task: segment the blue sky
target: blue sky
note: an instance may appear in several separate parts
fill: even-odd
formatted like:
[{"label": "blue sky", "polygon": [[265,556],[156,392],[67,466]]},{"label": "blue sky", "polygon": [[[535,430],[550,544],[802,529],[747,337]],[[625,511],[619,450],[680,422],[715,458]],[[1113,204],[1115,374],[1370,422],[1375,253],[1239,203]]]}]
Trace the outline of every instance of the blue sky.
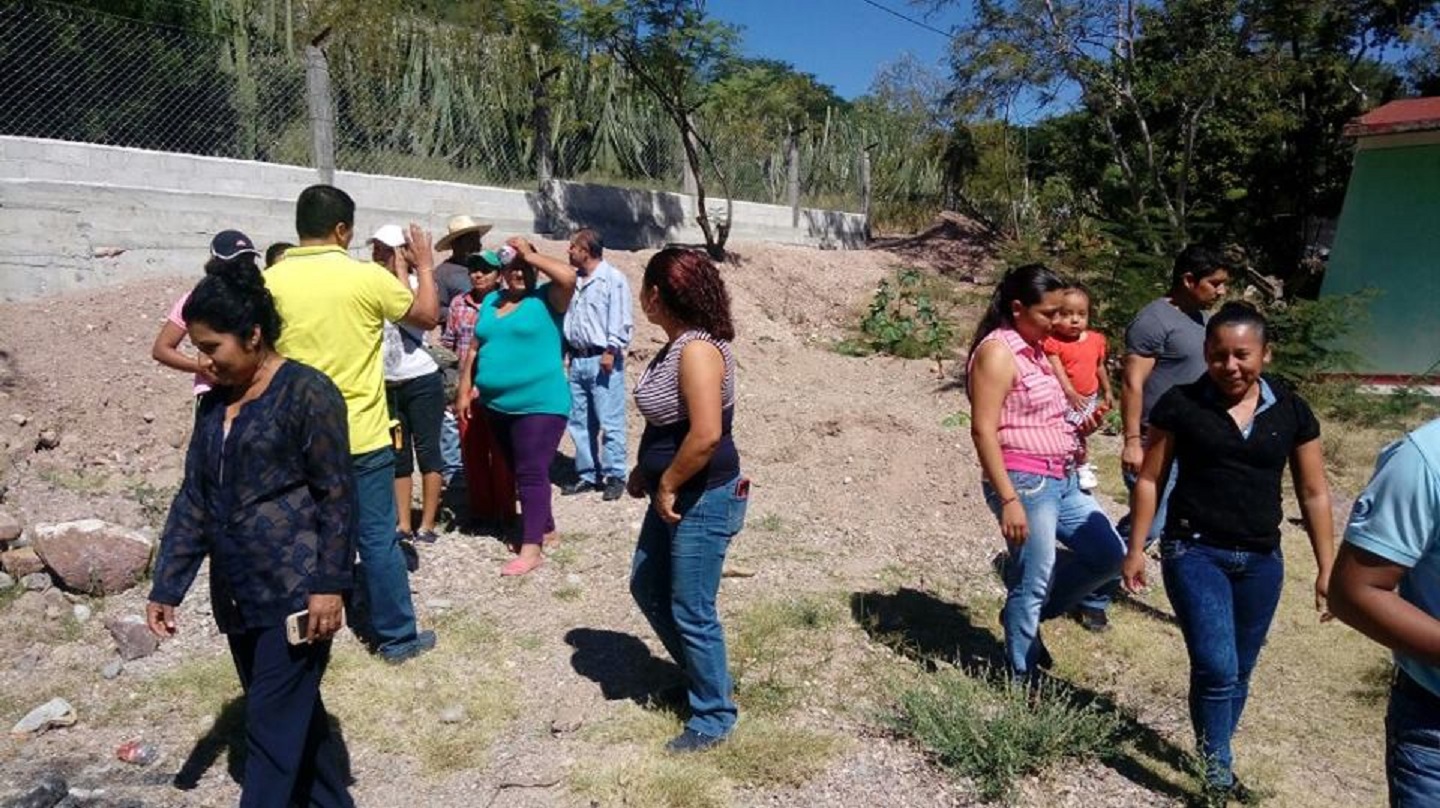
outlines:
[{"label": "blue sky", "polygon": [[[949,70],[944,63],[948,39],[898,18],[860,0],[708,0],[707,11],[713,17],[742,26],[742,48],[747,56],[780,59],[834,87],[839,95],[850,100],[866,92],[877,69],[908,52],[947,75]],[[945,31],[960,21],[968,3],[958,2],[941,14],[927,17],[906,0],[876,0],[876,2]]]}]

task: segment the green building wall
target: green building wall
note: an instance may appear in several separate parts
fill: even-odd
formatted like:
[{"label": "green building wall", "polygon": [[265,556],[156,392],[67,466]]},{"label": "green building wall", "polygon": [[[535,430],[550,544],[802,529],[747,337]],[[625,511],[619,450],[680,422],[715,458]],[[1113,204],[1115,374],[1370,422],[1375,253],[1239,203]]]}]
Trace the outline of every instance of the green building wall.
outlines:
[{"label": "green building wall", "polygon": [[1373,375],[1402,375],[1435,374],[1440,364],[1440,143],[1358,151],[1322,288],[1322,296],[1346,294],[1369,288],[1374,290],[1367,320],[1339,345],[1358,357],[1356,372]]}]

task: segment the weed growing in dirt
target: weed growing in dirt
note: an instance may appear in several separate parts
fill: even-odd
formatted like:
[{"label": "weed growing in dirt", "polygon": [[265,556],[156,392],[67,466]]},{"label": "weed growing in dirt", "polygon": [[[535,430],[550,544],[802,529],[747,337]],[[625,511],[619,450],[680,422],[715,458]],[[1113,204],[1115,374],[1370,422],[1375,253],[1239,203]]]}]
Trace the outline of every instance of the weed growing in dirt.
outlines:
[{"label": "weed growing in dirt", "polygon": [[562,543],[559,547],[547,554],[548,561],[553,564],[562,569],[566,569],[572,566],[578,558],[578,553],[576,549],[568,544]]},{"label": "weed growing in dirt", "polygon": [[968,427],[971,421],[969,414],[963,411],[955,411],[944,418],[941,422],[942,428],[949,429],[958,429]]},{"label": "weed growing in dirt", "polygon": [[572,602],[580,600],[583,595],[583,589],[577,585],[567,584],[556,588],[552,593],[555,598],[563,602]]},{"label": "weed growing in dirt", "polygon": [[142,517],[147,525],[160,529],[166,519],[177,489],[173,486],[154,486],[144,479],[128,483],[124,493],[139,506]]},{"label": "weed growing in dirt", "polygon": [[777,513],[772,512],[766,514],[754,524],[754,527],[762,531],[773,533],[778,533],[783,529],[784,525],[783,517]]},{"label": "weed growing in dirt", "polygon": [[941,362],[953,353],[955,334],[940,301],[954,297],[946,281],[911,267],[881,281],[860,324],[862,338],[871,350],[909,359],[928,358]]},{"label": "weed growing in dirt", "polygon": [[994,686],[956,670],[943,670],[926,683],[904,690],[899,697],[900,713],[893,721],[897,730],[916,739],[944,767],[972,779],[986,801],[1009,797],[1018,779],[1066,759],[1085,759],[1101,755],[1121,728],[1119,719],[1113,714],[1075,703],[1066,695],[1045,684],[1034,690],[1007,683]]}]

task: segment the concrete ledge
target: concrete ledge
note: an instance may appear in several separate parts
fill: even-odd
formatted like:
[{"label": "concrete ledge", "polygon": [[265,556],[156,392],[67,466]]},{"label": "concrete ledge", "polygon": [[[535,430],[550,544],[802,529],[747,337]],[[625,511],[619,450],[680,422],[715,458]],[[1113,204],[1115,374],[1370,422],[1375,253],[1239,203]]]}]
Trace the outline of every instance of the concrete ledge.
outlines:
[{"label": "concrete ledge", "polygon": [[[240,228],[262,244],[294,240],[294,198],[318,179],[312,168],[32,138],[0,137],[0,300],[22,299],[145,275],[201,272],[210,235],[223,228]],[[704,241],[694,218],[694,198],[681,194],[554,180],[542,191],[528,191],[337,171],[336,184],[350,192],[357,202],[357,250],[363,249],[363,238],[384,223],[417,221],[439,234],[450,215],[463,212],[494,223],[496,233],[546,233],[563,236],[581,227],[595,227],[615,249],[638,249]],[[840,248],[864,245],[864,218],[857,213],[802,209],[799,227],[792,227],[789,207],[736,201],[731,233],[735,239]],[[724,199],[707,203],[713,221],[724,217]]]}]

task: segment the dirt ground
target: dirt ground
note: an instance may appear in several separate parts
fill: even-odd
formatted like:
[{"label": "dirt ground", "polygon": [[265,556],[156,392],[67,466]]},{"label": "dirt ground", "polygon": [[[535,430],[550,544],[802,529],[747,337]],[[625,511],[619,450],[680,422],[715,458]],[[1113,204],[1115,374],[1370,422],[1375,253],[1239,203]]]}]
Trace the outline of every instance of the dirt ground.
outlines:
[{"label": "dirt ground", "polygon": [[[556,496],[556,517],[564,541],[547,566],[520,581],[497,576],[507,553],[495,539],[450,532],[422,551],[422,569],[411,579],[421,623],[439,628],[439,649],[411,665],[386,669],[365,658],[352,638],[341,638],[325,694],[349,753],[359,805],[569,806],[623,804],[786,806],[934,806],[975,804],[976,789],[933,765],[917,747],[885,730],[890,681],[920,674],[904,649],[965,655],[965,643],[998,643],[993,613],[1001,592],[989,569],[998,545],[967,431],[950,415],[967,409],[962,392],[930,362],[843,356],[832,350],[887,270],[919,260],[923,242],[906,242],[895,251],[843,252],[738,244],[739,261],[725,269],[738,327],[739,387],[736,436],[753,489],[748,527],[734,545],[732,560],[757,574],[723,582],[720,605],[730,631],[748,748],[716,765],[665,760],[655,750],[676,727],[669,714],[639,709],[644,694],[675,675],[627,592],[628,564],[645,503]],[[0,443],[4,450],[4,505],[30,522],[92,517],[157,529],[180,474],[191,409],[188,378],[151,362],[148,348],[170,304],[196,278],[185,274],[0,308]],[[23,742],[0,739],[0,796],[28,788],[41,770],[59,770],[100,804],[227,805],[236,801],[234,683],[224,643],[207,614],[203,575],[180,611],[182,634],[110,681],[99,672],[115,655],[101,619],[142,610],[145,587],[92,604],[97,614],[86,623],[46,620],[38,594],[9,599],[0,614],[0,720],[11,722],[51,696],[65,696],[81,713],[78,725]],[[1183,792],[1132,767],[1091,763],[1064,767],[1021,783],[1019,805],[1177,805]],[[1129,706],[1159,746],[1189,748],[1183,701],[1170,692]],[[1376,804],[1382,787],[1374,773],[1321,787],[1325,804]],[[764,727],[811,741],[814,764],[758,774],[766,758],[801,759],[797,745],[766,751]],[[162,758],[146,769],[115,762],[114,747],[134,736],[159,744]],[[658,329],[640,321],[626,372],[631,384],[663,340]],[[1111,652],[1085,637],[1071,644],[1077,670],[1104,664]],[[607,252],[636,288],[647,253]],[[813,604],[814,619],[765,621],[797,603]],[[471,716],[460,730],[440,721],[441,710],[458,702]],[[1272,779],[1289,804],[1307,804],[1283,772]],[[59,430],[59,448],[35,452],[36,434],[45,427]],[[956,277],[984,282],[988,268],[972,264]],[[183,769],[192,785],[182,792],[171,783]],[[540,249],[562,256],[563,245],[547,242]],[[631,452],[640,428],[632,409]],[[904,635],[898,646],[879,632]]]}]

